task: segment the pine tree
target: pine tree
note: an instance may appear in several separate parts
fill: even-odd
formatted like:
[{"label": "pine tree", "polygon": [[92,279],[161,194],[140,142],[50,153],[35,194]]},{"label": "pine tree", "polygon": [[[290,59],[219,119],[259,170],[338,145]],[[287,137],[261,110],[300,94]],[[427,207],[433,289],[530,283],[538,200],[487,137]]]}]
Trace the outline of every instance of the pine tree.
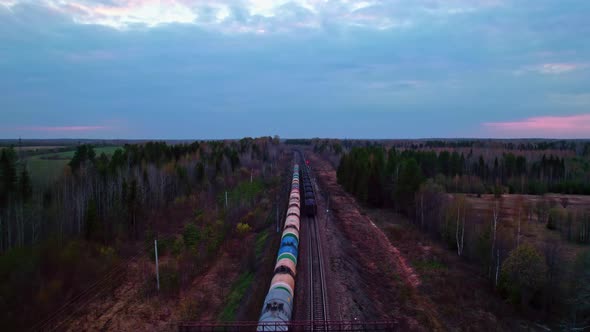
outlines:
[{"label": "pine tree", "polygon": [[23,203],[29,203],[32,197],[32,186],[30,177],[26,167],[23,167],[21,174],[18,181],[19,197],[19,198],[22,202]]},{"label": "pine tree", "polygon": [[17,181],[16,162],[16,153],[13,148],[6,148],[1,151],[0,157],[0,207],[5,207],[8,205],[9,201],[14,194],[16,190]]}]

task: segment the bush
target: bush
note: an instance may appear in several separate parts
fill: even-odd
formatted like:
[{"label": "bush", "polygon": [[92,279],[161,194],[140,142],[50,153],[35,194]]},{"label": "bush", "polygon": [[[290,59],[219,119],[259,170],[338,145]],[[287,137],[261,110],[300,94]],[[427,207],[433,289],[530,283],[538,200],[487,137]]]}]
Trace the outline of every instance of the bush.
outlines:
[{"label": "bush", "polygon": [[172,254],[176,256],[180,255],[184,249],[185,247],[183,237],[179,236],[177,236],[172,246]]},{"label": "bush", "polygon": [[511,252],[509,256],[505,261],[501,271],[500,289],[513,303],[519,303],[524,306],[529,303],[536,293],[543,287],[546,280],[547,266],[544,259],[535,247],[529,244],[523,244]]},{"label": "bush", "polygon": [[562,210],[561,208],[556,207],[549,210],[549,216],[547,220],[546,228],[550,230],[556,230],[561,228],[560,226],[562,222],[563,219],[565,219],[565,214]]},{"label": "bush", "polygon": [[236,228],[238,235],[243,236],[251,231],[251,226],[246,223],[241,223],[241,222],[237,224]]},{"label": "bush", "polygon": [[191,223],[187,223],[184,228],[183,235],[184,244],[188,247],[194,247],[199,242],[200,236],[199,232],[195,224]]},{"label": "bush", "polygon": [[499,185],[495,185],[493,189],[494,197],[498,199],[501,198],[505,191],[503,187]]}]

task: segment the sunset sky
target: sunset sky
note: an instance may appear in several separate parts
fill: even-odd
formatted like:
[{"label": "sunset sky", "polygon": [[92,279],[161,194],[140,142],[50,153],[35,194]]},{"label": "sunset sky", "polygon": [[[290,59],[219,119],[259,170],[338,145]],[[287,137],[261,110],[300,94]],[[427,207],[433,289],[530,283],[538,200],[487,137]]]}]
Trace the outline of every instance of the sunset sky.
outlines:
[{"label": "sunset sky", "polygon": [[0,0],[0,138],[160,138],[164,139],[235,138],[251,136],[370,138],[507,137],[590,138],[590,0],[389,0],[385,1],[311,0],[219,0]]}]

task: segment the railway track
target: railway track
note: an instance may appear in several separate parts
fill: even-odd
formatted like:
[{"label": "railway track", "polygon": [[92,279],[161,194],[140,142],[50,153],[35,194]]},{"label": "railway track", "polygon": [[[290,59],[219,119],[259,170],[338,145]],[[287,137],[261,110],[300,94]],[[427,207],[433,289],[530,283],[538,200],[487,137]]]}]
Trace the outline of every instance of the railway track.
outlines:
[{"label": "railway track", "polygon": [[309,320],[315,323],[311,325],[311,331],[328,331],[328,307],[325,278],[323,266],[322,251],[319,235],[318,225],[314,217],[307,218],[309,231],[308,242],[308,268],[309,274],[308,278],[309,286]]}]

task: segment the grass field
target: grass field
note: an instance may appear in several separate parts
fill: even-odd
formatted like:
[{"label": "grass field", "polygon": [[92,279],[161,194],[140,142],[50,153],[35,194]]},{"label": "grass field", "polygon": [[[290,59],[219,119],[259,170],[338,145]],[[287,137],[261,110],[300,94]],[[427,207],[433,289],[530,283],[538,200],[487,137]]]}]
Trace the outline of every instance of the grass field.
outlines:
[{"label": "grass field", "polygon": [[13,148],[17,151],[37,151],[50,150],[54,150],[58,149],[65,148],[65,146],[25,146],[19,147],[17,146]]},{"label": "grass field", "polygon": [[[505,237],[511,238],[516,242],[518,209],[519,199],[524,206],[521,209],[521,241],[531,243],[537,247],[542,248],[550,242],[558,243],[561,251],[568,260],[573,261],[576,255],[582,251],[588,249],[588,246],[569,242],[562,238],[559,231],[547,229],[546,223],[538,220],[538,216],[535,209],[535,204],[541,200],[545,200],[552,201],[555,206],[560,207],[559,203],[564,199],[568,199],[568,210],[586,210],[590,205],[590,196],[552,194],[548,194],[544,196],[526,195],[503,195],[499,205],[500,212],[498,226],[498,231],[503,232]],[[471,211],[467,213],[473,218],[479,222],[484,222],[487,227],[491,227],[492,215],[492,211],[494,204],[494,195],[483,195],[479,198],[474,195],[467,195],[467,199]]]},{"label": "grass field", "polygon": [[[66,166],[74,155],[75,150],[56,153],[50,153],[32,156],[26,159],[28,169],[34,184],[43,186],[50,185],[63,174],[65,166]],[[108,157],[121,147],[101,147],[99,148],[95,148],[96,156],[105,153]]]},{"label": "grass field", "polygon": [[[53,159],[51,160],[60,159],[65,159],[70,160],[75,155],[75,150],[66,151],[55,153],[42,154],[30,158],[45,159]],[[118,149],[121,147],[101,147],[94,149],[97,157],[103,153],[104,153],[108,156],[112,155]]]}]

